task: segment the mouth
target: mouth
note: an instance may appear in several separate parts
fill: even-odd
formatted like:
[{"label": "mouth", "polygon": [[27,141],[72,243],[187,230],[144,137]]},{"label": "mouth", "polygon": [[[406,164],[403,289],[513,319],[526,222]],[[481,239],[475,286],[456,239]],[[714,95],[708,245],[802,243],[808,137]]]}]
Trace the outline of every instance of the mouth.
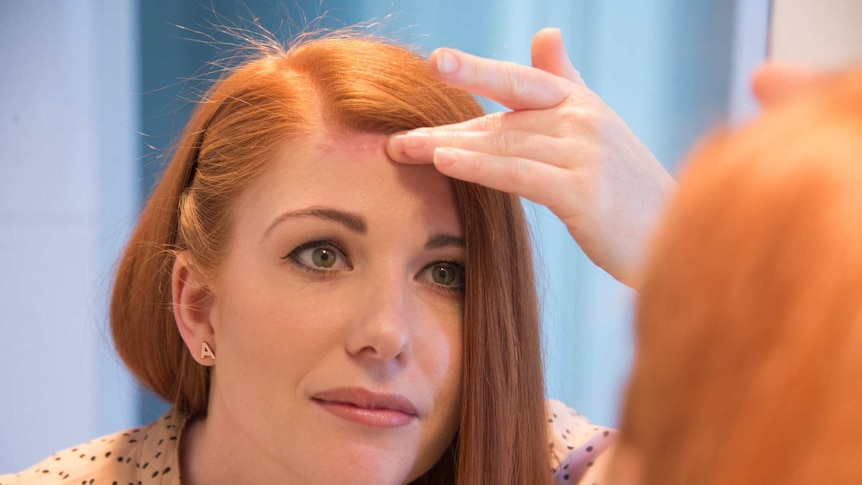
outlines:
[{"label": "mouth", "polygon": [[319,405],[325,410],[343,419],[367,426],[389,428],[404,426],[418,419],[418,412],[414,404],[406,397],[396,394],[377,393],[361,388],[337,388],[316,393],[311,397],[312,401]]}]

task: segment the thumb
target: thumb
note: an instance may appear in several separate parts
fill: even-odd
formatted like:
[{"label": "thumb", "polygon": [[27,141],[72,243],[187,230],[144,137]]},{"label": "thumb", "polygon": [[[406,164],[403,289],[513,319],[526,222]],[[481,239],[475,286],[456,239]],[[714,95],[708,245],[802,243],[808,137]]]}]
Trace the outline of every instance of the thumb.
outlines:
[{"label": "thumb", "polygon": [[757,69],[752,79],[752,91],[762,107],[767,108],[775,105],[788,98],[802,91],[823,77],[824,73],[815,69],[796,64],[783,63],[776,61],[768,61]]},{"label": "thumb", "polygon": [[534,67],[579,84],[583,85],[584,83],[579,73],[572,64],[567,54],[560,30],[555,28],[544,28],[535,35],[531,47],[532,65]]}]

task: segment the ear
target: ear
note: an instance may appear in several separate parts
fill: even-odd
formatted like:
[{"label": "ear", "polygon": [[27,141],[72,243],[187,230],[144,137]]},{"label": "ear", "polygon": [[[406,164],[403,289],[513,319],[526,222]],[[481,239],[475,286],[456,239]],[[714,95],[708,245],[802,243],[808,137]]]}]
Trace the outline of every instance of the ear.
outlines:
[{"label": "ear", "polygon": [[211,366],[215,364],[215,359],[208,356],[202,356],[202,348],[205,342],[215,355],[216,349],[215,334],[210,317],[214,299],[211,291],[201,280],[193,269],[191,254],[184,250],[176,256],[172,273],[172,307],[174,316],[179,332],[192,356],[198,363],[204,366]]}]

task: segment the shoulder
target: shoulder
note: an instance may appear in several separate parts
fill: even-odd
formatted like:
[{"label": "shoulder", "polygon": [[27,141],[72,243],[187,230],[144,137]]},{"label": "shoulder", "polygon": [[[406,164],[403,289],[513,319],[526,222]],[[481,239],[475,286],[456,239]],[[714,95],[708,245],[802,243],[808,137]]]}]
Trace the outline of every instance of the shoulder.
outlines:
[{"label": "shoulder", "polygon": [[183,425],[183,419],[176,419],[169,413],[146,427],[130,429],[98,438],[53,454],[25,470],[14,474],[0,475],[0,485],[27,485],[32,484],[47,485],[92,484],[102,483],[179,484],[178,455],[178,444]]},{"label": "shoulder", "polygon": [[601,478],[608,459],[608,449],[613,445],[616,435],[615,430],[593,424],[589,420],[561,402],[548,399],[546,403],[546,410],[551,464],[556,484],[594,483],[603,485]]}]

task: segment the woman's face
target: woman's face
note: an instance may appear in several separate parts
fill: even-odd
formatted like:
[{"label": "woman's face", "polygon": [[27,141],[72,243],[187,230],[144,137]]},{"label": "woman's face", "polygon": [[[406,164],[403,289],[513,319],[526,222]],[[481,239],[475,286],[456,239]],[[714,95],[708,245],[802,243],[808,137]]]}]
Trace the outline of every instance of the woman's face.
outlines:
[{"label": "woman's face", "polygon": [[351,135],[335,141],[319,139],[290,144],[237,202],[230,248],[213,289],[211,317],[217,357],[207,423],[220,423],[238,448],[258,455],[278,473],[283,483],[401,483],[417,477],[436,462],[454,437],[458,426],[462,351],[463,237],[451,183],[430,166],[412,167],[392,163],[385,154],[383,135]]}]

